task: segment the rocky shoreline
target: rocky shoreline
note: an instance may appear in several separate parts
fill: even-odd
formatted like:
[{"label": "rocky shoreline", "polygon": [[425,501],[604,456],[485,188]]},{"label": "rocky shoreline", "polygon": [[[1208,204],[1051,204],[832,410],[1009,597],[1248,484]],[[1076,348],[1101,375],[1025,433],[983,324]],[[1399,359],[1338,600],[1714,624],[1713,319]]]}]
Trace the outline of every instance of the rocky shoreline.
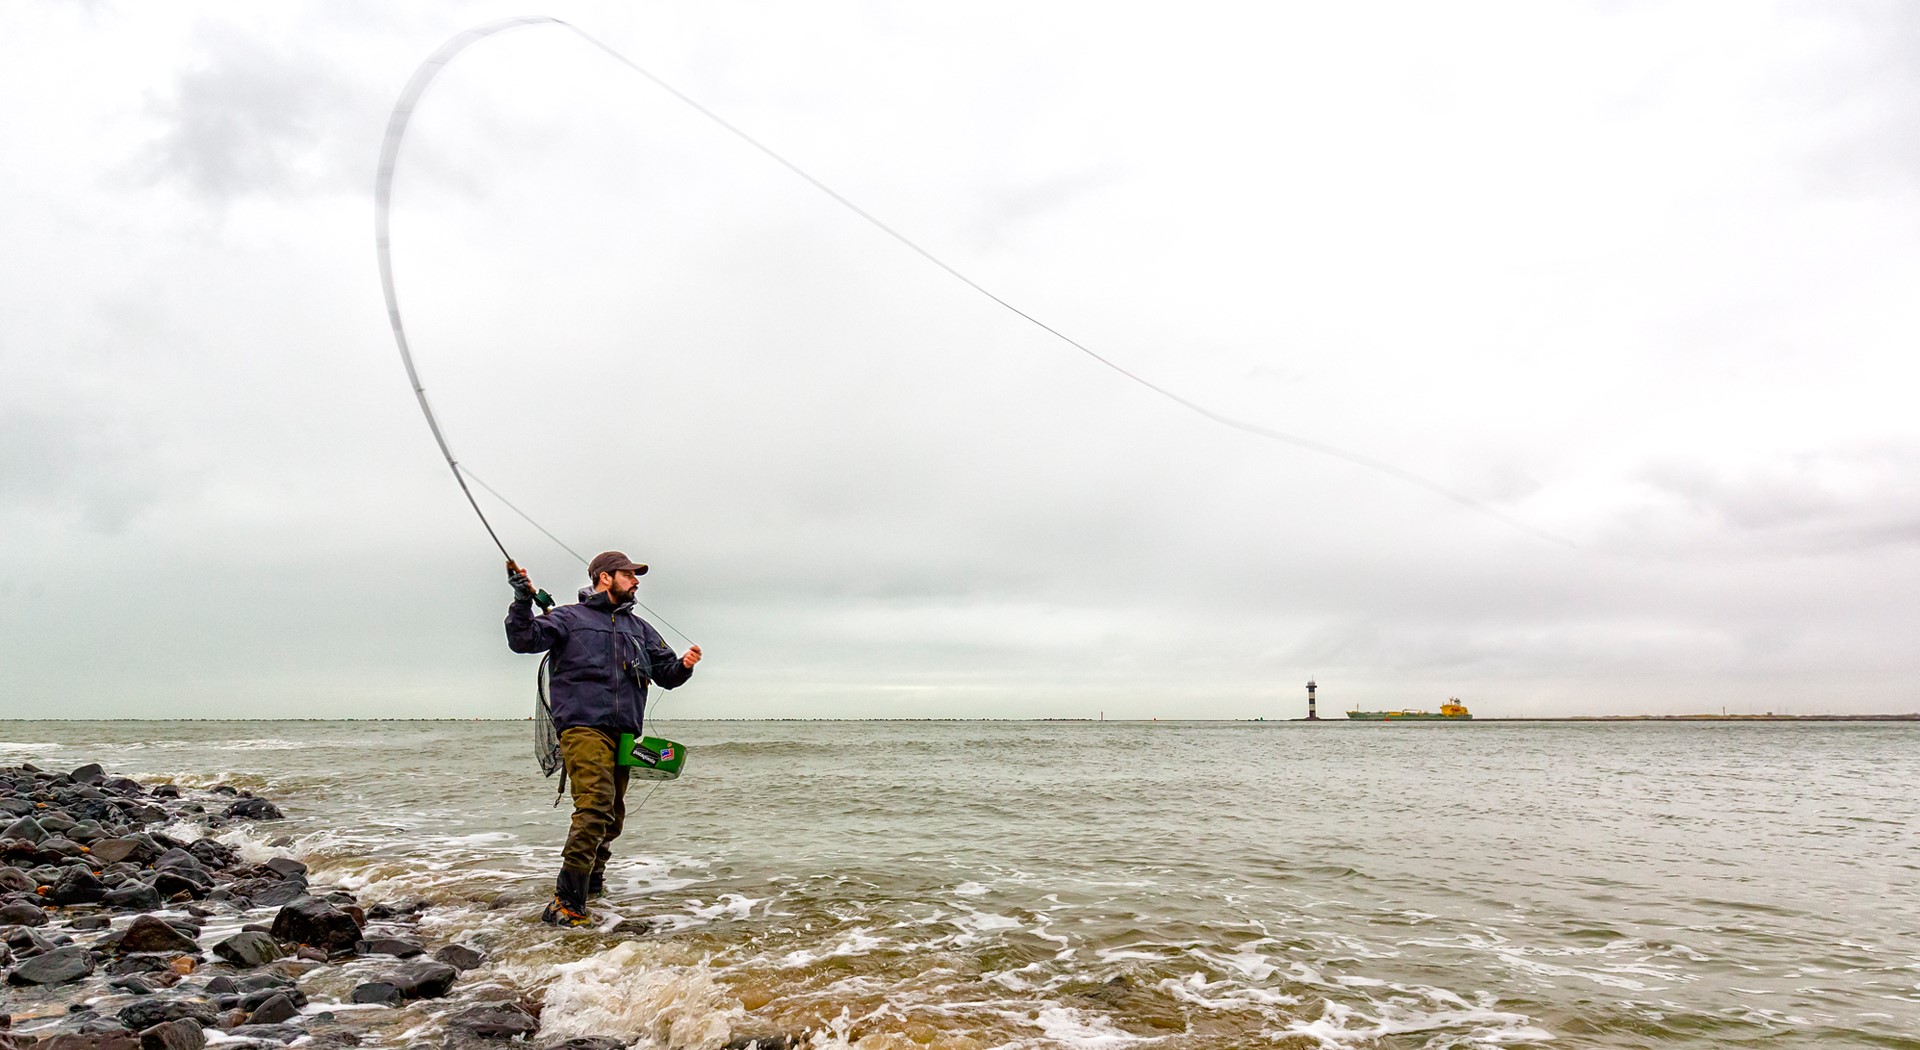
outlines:
[{"label": "rocky shoreline", "polygon": [[[224,784],[201,790],[112,776],[96,763],[57,773],[25,764],[0,768],[0,968],[5,968],[6,1006],[0,1009],[0,1050],[192,1050],[215,1042],[221,1049],[358,1046],[372,1013],[447,996],[466,972],[486,965],[487,954],[470,944],[430,944],[417,933],[424,903],[364,906],[343,889],[310,885],[306,864],[283,856],[252,864],[212,833],[284,819],[274,802]],[[410,1044],[479,1048],[529,1039],[539,1031],[540,1003],[516,998],[495,998],[436,1019],[438,1032]],[[616,1039],[576,1039],[554,1046],[605,1050],[624,1045]],[[339,970],[358,960],[348,994]],[[190,839],[177,837],[184,826],[211,833]]]}]

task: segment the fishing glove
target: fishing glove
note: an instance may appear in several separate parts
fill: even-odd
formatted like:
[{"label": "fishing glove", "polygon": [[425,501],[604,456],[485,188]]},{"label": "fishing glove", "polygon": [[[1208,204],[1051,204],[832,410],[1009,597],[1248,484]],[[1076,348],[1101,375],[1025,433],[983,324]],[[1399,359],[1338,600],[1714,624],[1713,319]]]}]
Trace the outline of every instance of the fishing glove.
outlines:
[{"label": "fishing glove", "polygon": [[517,572],[510,571],[508,575],[509,581],[513,589],[516,600],[531,601],[536,597],[536,591],[525,571]]}]

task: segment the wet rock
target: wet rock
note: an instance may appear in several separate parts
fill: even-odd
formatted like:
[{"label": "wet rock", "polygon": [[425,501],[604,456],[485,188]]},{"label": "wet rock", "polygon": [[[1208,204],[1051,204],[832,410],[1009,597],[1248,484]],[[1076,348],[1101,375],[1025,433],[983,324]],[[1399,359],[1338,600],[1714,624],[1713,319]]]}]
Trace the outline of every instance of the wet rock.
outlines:
[{"label": "wet rock", "polygon": [[55,985],[77,980],[91,974],[94,968],[94,959],[86,948],[76,945],[53,948],[40,954],[20,961],[8,975],[8,983],[16,985]]},{"label": "wet rock", "polygon": [[806,1040],[802,1037],[784,1034],[773,1034],[744,1037],[735,1039],[724,1046],[722,1050],[795,1050],[806,1045]]},{"label": "wet rock", "polygon": [[213,887],[212,878],[203,871],[196,869],[173,868],[157,871],[152,886],[163,899],[172,899],[181,894],[193,899],[204,899]]},{"label": "wet rock", "polygon": [[80,856],[85,851],[79,843],[59,834],[50,834],[37,844],[36,857],[52,863],[61,863],[66,859]]},{"label": "wet rock", "polygon": [[169,970],[169,962],[165,957],[156,955],[133,955],[114,960],[107,968],[107,972],[114,975],[141,974],[163,972]]},{"label": "wet rock", "polygon": [[112,777],[104,781],[101,785],[105,789],[120,794],[135,797],[146,794],[145,789],[138,781],[124,777]]},{"label": "wet rock", "polygon": [[102,783],[106,779],[103,767],[97,763],[88,763],[72,771],[68,776],[73,783],[79,784],[96,785]]},{"label": "wet rock", "polygon": [[357,941],[355,947],[355,953],[359,955],[382,955],[409,958],[425,954],[425,948],[417,943],[399,938],[376,937]]},{"label": "wet rock", "polygon": [[202,838],[190,844],[187,851],[206,869],[223,870],[231,867],[238,862],[238,856],[232,848],[214,839]]},{"label": "wet rock", "polygon": [[80,1032],[68,1032],[49,1037],[31,1045],[34,1050],[140,1050],[141,1044],[138,1036],[129,1031],[122,1031],[88,1033]]},{"label": "wet rock", "polygon": [[100,902],[108,891],[106,886],[90,871],[83,867],[73,867],[64,872],[53,885],[50,897],[56,904],[65,905]]},{"label": "wet rock", "polygon": [[247,968],[258,967],[286,955],[278,943],[268,934],[252,931],[242,931],[215,945],[213,951],[220,958],[236,966]]},{"label": "wet rock", "polygon": [[35,1036],[0,1030],[0,1050],[25,1050],[39,1042]]},{"label": "wet rock", "polygon": [[104,829],[96,822],[92,820],[82,822],[67,830],[66,837],[87,846],[91,849],[93,843],[106,837]]},{"label": "wet rock", "polygon": [[203,1029],[194,1019],[184,1017],[145,1028],[139,1034],[141,1050],[198,1050],[206,1045],[207,1040]]},{"label": "wet rock", "polygon": [[446,1021],[446,1026],[449,1030],[485,1039],[509,1039],[533,1034],[539,1027],[539,1020],[516,1003],[491,1003],[463,1010]]},{"label": "wet rock", "polygon": [[26,872],[11,866],[0,866],[0,892],[34,893],[38,885]]},{"label": "wet rock", "polygon": [[20,839],[37,844],[47,837],[48,833],[36,820],[29,816],[24,816],[0,830],[0,839]]},{"label": "wet rock", "polygon": [[166,783],[155,787],[152,792],[153,797],[177,799],[182,797],[182,791],[176,784]]},{"label": "wet rock", "polygon": [[156,990],[154,985],[138,975],[128,975],[115,978],[108,982],[109,988],[135,995],[146,995],[151,994]]},{"label": "wet rock", "polygon": [[248,1025],[273,1025],[299,1016],[299,1009],[285,993],[274,993],[250,1013],[247,1019]]},{"label": "wet rock", "polygon": [[449,965],[462,972],[477,968],[487,962],[487,956],[484,952],[463,944],[448,944],[433,952],[434,958]]},{"label": "wet rock", "polygon": [[141,915],[136,917],[126,930],[120,944],[124,952],[163,952],[177,954],[188,954],[198,952],[199,947],[196,941],[164,921],[151,915]]},{"label": "wet rock", "polygon": [[189,1017],[204,1027],[215,1023],[218,1015],[211,1005],[202,1001],[187,999],[156,999],[141,999],[122,1008],[116,1015],[120,1022],[135,1031],[143,1031],[156,1025]]},{"label": "wet rock", "polygon": [[0,925],[11,925],[33,927],[44,926],[48,921],[48,915],[37,906],[24,902],[14,902],[0,907]]},{"label": "wet rock", "polygon": [[162,906],[162,897],[156,888],[136,881],[132,881],[108,890],[99,901],[103,906],[120,911],[142,912],[159,910]]},{"label": "wet rock", "polygon": [[308,866],[301,862],[290,858],[272,858],[262,866],[269,869],[282,878],[291,878],[297,876],[304,878],[308,872]]},{"label": "wet rock", "polygon": [[283,1045],[294,1041],[305,1035],[305,1031],[296,1025],[286,1024],[276,1024],[270,1025],[250,1023],[236,1026],[226,1031],[226,1035],[231,1038],[261,1040],[276,1042]]},{"label": "wet rock", "polygon": [[233,895],[244,897],[255,907],[282,906],[302,896],[308,895],[308,890],[304,879],[258,878],[237,881],[229,886]]},{"label": "wet rock", "polygon": [[273,803],[263,799],[251,798],[235,802],[224,810],[224,816],[261,821],[284,820],[282,812]]},{"label": "wet rock", "polygon": [[367,910],[367,917],[371,920],[390,920],[397,919],[411,921],[431,905],[428,901],[416,898],[396,904],[376,903]]},{"label": "wet rock", "polygon": [[281,941],[315,947],[329,954],[350,952],[356,942],[362,939],[361,925],[355,918],[327,901],[308,896],[299,898],[282,907],[276,915],[271,928],[272,936]]},{"label": "wet rock", "polygon": [[541,1050],[625,1050],[627,1044],[622,1040],[605,1037],[576,1037],[562,1042],[544,1045]]},{"label": "wet rock", "polygon": [[91,931],[110,928],[112,924],[112,917],[108,915],[88,915],[73,919],[70,924],[71,928],[77,931]]},{"label": "wet rock", "polygon": [[55,941],[45,936],[34,927],[22,925],[6,927],[6,945],[24,956],[47,951],[59,946]]},{"label": "wet rock", "polygon": [[78,822],[61,810],[49,810],[37,814],[34,818],[41,828],[51,835],[64,834],[76,826]]},{"label": "wet rock", "polygon": [[375,981],[358,984],[351,992],[350,1001],[357,1004],[374,1004],[388,1006],[399,1006],[406,1000],[396,985],[382,981]]},{"label": "wet rock", "polygon": [[443,997],[450,991],[459,974],[452,966],[436,961],[416,960],[401,965],[393,970],[381,975],[381,980],[398,988],[406,999],[433,998]]},{"label": "wet rock", "polygon": [[151,841],[142,842],[139,837],[129,837],[109,838],[93,843],[91,849],[96,860],[104,864],[111,864],[123,861],[132,861],[136,863],[148,863],[157,858],[160,852]]},{"label": "wet rock", "polygon": [[306,961],[324,963],[329,961],[330,956],[323,950],[301,944],[295,952],[295,958]]}]

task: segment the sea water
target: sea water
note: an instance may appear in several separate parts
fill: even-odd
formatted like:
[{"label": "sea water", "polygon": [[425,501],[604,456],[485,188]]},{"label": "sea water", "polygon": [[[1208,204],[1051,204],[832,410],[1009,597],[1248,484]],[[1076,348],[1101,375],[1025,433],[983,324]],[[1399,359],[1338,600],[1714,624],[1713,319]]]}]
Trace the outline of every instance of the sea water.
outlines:
[{"label": "sea water", "polygon": [[[526,995],[544,1000],[541,1037],[613,1035],[645,1047],[717,1047],[745,1035],[799,1034],[818,1047],[941,1048],[1657,1046],[1920,1047],[1920,725],[1780,723],[1448,723],[674,722],[664,732],[692,749],[680,781],[635,785],[597,930],[560,932],[534,921],[550,892],[569,811],[534,765],[526,722],[0,722],[0,761],[63,769],[89,760],[144,779],[248,787],[277,801],[288,820],[223,835],[252,859],[289,854],[369,902],[427,900],[420,936],[483,946],[492,962],[463,978],[453,998],[350,1013],[372,1047],[431,1041],[442,1017],[476,999]],[[304,980],[317,1010],[345,997],[373,960],[320,969]]]}]

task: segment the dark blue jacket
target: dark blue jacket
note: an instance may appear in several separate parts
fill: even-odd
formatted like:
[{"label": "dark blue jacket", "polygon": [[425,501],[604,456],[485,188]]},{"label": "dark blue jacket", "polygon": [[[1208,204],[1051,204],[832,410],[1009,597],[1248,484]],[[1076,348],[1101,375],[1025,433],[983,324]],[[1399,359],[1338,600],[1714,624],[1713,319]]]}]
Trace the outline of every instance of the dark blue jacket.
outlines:
[{"label": "dark blue jacket", "polygon": [[686,682],[692,674],[652,626],[632,614],[632,602],[615,605],[605,592],[583,592],[580,603],[555,608],[545,615],[534,616],[531,599],[516,599],[510,604],[505,624],[509,648],[519,653],[549,652],[550,702],[556,728],[590,727],[637,734],[641,732],[649,679],[669,690]]}]

